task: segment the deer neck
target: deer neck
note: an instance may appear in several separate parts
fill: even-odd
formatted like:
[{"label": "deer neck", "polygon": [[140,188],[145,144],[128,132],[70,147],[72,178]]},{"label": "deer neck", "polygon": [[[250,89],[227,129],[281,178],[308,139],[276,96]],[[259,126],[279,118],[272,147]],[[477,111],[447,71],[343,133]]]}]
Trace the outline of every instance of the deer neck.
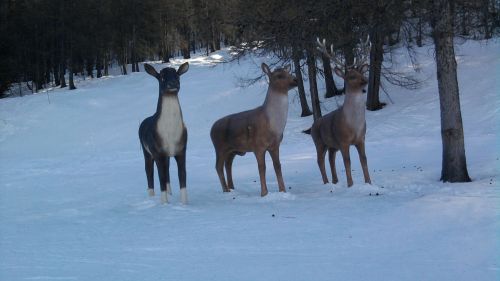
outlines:
[{"label": "deer neck", "polygon": [[182,114],[179,101],[177,95],[161,95],[158,102],[157,110],[156,114],[157,122],[157,131],[159,136],[165,141],[170,141],[171,138],[180,138],[184,126]]},{"label": "deer neck", "polygon": [[279,135],[283,133],[286,124],[288,112],[288,97],[287,93],[280,92],[269,89],[267,93],[266,98],[262,107],[269,121],[270,127],[273,132]]},{"label": "deer neck", "polygon": [[157,111],[156,113],[158,117],[158,121],[159,120],[165,121],[163,120],[168,117],[172,117],[177,120],[178,119],[182,121],[182,113],[179,101],[177,95],[163,95],[159,98],[157,106]]},{"label": "deer neck", "polygon": [[366,105],[365,97],[361,90],[352,92],[346,91],[345,99],[342,108],[342,112],[348,125],[352,128],[356,130],[361,130],[365,125],[365,103]]}]

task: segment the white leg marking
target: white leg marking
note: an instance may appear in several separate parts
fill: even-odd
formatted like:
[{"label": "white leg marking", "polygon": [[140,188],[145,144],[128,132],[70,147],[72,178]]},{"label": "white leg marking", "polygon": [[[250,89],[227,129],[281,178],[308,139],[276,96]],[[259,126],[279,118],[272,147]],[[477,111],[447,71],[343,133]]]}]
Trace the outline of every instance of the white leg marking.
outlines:
[{"label": "white leg marking", "polygon": [[162,204],[166,204],[168,203],[168,199],[167,192],[163,191],[161,193],[161,202]]},{"label": "white leg marking", "polygon": [[188,203],[187,190],[185,187],[180,189],[181,200],[182,204],[186,204]]},{"label": "white leg marking", "polygon": [[148,194],[150,197],[154,197],[155,195],[154,189],[148,188]]},{"label": "white leg marking", "polygon": [[169,195],[172,195],[172,192],[170,183],[167,183],[167,191]]}]

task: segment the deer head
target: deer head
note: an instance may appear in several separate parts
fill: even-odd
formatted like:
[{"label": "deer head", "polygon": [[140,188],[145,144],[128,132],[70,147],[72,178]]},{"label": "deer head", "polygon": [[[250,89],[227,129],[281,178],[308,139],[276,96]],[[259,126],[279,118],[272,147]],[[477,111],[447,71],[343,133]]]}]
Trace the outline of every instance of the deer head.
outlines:
[{"label": "deer head", "polygon": [[160,95],[171,94],[177,94],[180,89],[180,76],[188,71],[189,67],[188,61],[183,64],[176,70],[173,68],[169,67],[162,69],[159,74],[152,66],[148,64],[144,64],[144,67],[147,73],[154,77],[158,80],[159,84],[159,89]]},{"label": "deer head", "polygon": [[268,65],[264,63],[262,63],[261,67],[263,71],[269,78],[269,83],[270,87],[274,90],[278,90],[279,92],[288,93],[288,90],[292,89],[298,85],[297,79],[290,73],[291,68],[290,65],[286,65],[282,68],[279,68],[273,71],[271,71]]},{"label": "deer head", "polygon": [[360,66],[347,68],[347,72],[345,72],[340,68],[336,66],[334,70],[335,74],[343,79],[346,82],[348,90],[354,92],[362,91],[364,87],[368,84],[368,80],[366,78],[364,74],[368,71],[369,67],[367,63]]}]

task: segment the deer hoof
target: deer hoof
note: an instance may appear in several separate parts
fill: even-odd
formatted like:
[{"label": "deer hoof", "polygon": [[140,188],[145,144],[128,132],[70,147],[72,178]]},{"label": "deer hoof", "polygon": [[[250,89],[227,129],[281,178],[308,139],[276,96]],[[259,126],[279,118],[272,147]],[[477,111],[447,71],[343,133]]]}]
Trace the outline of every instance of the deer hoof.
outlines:
[{"label": "deer hoof", "polygon": [[267,189],[266,191],[262,191],[261,193],[261,197],[265,197],[268,193]]},{"label": "deer hoof", "polygon": [[180,195],[182,204],[186,205],[188,203],[187,190],[185,187],[180,189]]},{"label": "deer hoof", "polygon": [[150,197],[154,197],[155,195],[154,189],[150,188],[148,188],[148,196]]},{"label": "deer hoof", "polygon": [[166,191],[162,191],[161,194],[161,203],[164,204],[168,204],[168,198],[167,193]]}]

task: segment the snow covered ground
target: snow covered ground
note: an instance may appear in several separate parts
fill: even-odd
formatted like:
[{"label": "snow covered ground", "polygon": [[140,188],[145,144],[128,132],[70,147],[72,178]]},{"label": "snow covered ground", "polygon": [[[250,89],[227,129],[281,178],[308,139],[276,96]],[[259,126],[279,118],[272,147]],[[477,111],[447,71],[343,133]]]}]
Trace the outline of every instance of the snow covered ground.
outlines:
[{"label": "snow covered ground", "polygon": [[[312,123],[311,118],[301,118],[297,91],[291,91],[289,117],[281,150],[282,166],[288,193],[280,194],[269,157],[267,171],[270,195],[261,199],[256,160],[251,154],[236,158],[234,165],[235,192],[223,195],[214,168],[214,151],[208,134],[212,123],[224,115],[261,105],[267,88],[265,80],[247,88],[236,87],[238,77],[252,77],[260,73],[260,61],[247,58],[239,63],[214,64],[226,53],[192,59],[190,71],[181,78],[180,100],[189,134],[187,161],[189,205],[180,205],[176,166],[172,160],[171,171],[174,194],[170,204],[161,206],[159,198],[149,199],[146,192],[146,181],[137,133],[139,123],[155,111],[157,98],[157,82],[145,72],[81,81],[75,91],[55,89],[50,93],[0,100],[0,280],[365,280],[500,280],[500,191],[499,94],[500,42],[467,42],[456,47],[467,158],[472,184],[439,183],[441,160],[439,105],[432,48],[420,48],[420,77],[425,82],[419,90],[412,91],[386,86],[394,103],[379,111],[367,113],[367,154],[373,185],[364,185],[356,152],[351,148],[355,186],[347,188],[341,157],[336,157],[340,183],[336,186],[322,184],[311,137],[300,132]],[[334,109],[342,100],[331,99],[322,102],[323,113]],[[396,58],[400,70],[410,69],[402,50]]]}]

